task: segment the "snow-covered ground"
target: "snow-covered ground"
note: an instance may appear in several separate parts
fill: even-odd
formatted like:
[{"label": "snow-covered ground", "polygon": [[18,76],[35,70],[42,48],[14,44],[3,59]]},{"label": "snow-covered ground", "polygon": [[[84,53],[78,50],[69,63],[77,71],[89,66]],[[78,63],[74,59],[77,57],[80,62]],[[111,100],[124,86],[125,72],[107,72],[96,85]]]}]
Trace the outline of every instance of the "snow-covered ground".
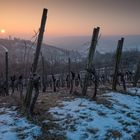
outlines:
[{"label": "snow-covered ground", "polygon": [[14,109],[14,107],[10,107],[12,108],[0,108],[0,140],[22,140],[20,139],[29,140],[37,139],[35,138],[41,134],[41,130],[40,127],[36,126],[37,125],[31,124],[29,121],[28,122],[26,118],[22,117],[19,115],[17,113]]},{"label": "snow-covered ground", "polygon": [[127,92],[134,95],[140,95],[140,88],[135,87],[133,88],[129,88],[128,87]]},{"label": "snow-covered ground", "polygon": [[95,139],[100,140],[107,139],[118,139],[129,140],[134,139],[134,135],[138,132],[140,132],[140,98],[137,96],[133,96],[121,94],[121,93],[110,92],[103,95],[102,98],[107,99],[107,101],[103,100],[104,104],[98,103],[97,102],[82,98],[76,98],[72,100],[68,101],[64,101],[62,102],[63,106],[51,108],[49,112],[53,115],[55,122],[60,125],[63,129],[55,133],[60,133],[65,132],[62,134],[66,135],[67,140],[91,140]]}]

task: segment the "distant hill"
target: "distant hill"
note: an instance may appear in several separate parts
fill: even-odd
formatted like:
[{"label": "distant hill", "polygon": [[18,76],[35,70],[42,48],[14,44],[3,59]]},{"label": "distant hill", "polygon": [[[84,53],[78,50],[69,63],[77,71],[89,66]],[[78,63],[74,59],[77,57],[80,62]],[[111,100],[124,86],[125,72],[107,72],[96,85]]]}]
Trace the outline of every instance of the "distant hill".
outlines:
[{"label": "distant hill", "polygon": [[[80,52],[84,52],[85,53],[90,45],[91,37],[92,36],[67,36],[69,37],[54,38],[52,42],[52,44],[53,44],[58,47],[60,48],[64,48],[64,49],[66,48],[70,50],[76,50]],[[98,47],[97,45],[97,49],[100,53],[113,52],[115,50],[116,50],[118,40],[122,37],[122,36],[101,36],[99,40]],[[126,36],[123,36],[125,38],[124,45],[124,50],[136,49],[140,50],[140,35],[130,35]]]},{"label": "distant hill", "polygon": [[[9,57],[11,58],[18,63],[22,62],[24,58],[26,51],[26,56],[29,52],[29,61],[33,62],[33,55],[35,51],[36,45],[37,44],[33,44],[31,41],[27,40],[21,40],[16,38],[12,40],[6,39],[0,39],[0,44],[4,44],[8,50],[9,52]],[[54,46],[46,44],[43,44],[41,50],[42,53],[46,61],[51,62],[49,63],[62,62],[60,63],[66,62],[68,61],[68,57],[70,57],[72,61],[77,61],[81,60],[81,54],[75,50],[69,50],[58,48]],[[3,50],[0,46],[0,53],[3,54]],[[32,49],[33,48],[35,49]]]},{"label": "distant hill", "polygon": [[[80,36],[74,37],[55,38],[53,41],[48,41],[54,45],[43,44],[41,50],[45,60],[51,63],[59,62],[64,63],[68,61],[68,57],[72,58],[71,59],[71,61],[80,61],[87,56],[88,49],[90,45],[91,39],[91,37],[89,36]],[[30,62],[34,61],[33,60],[33,56],[34,50],[29,47],[32,46],[32,48],[36,48],[36,44],[33,44],[31,41],[27,40],[23,40],[15,38],[13,39],[0,39],[0,44],[5,44],[7,47],[9,51],[9,55],[12,60],[10,61],[16,61],[14,62],[19,63],[23,61],[25,53],[25,50],[30,53],[29,54]],[[101,36],[98,43],[97,50],[100,54],[105,54],[103,53],[111,52],[115,51],[117,47],[117,43],[121,36]],[[136,49],[140,50],[140,35],[135,35],[131,36],[124,36],[125,40],[123,49],[126,50]],[[0,51],[1,55],[3,53],[1,48],[0,47]],[[27,51],[26,49],[27,47]]]}]

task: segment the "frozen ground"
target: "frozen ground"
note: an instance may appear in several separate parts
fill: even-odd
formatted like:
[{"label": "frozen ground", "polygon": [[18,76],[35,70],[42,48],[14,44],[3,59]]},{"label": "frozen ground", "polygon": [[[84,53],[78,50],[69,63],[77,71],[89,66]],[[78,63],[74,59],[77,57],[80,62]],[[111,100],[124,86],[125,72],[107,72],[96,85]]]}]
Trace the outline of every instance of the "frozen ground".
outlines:
[{"label": "frozen ground", "polygon": [[10,107],[12,108],[0,108],[0,140],[20,140],[22,139],[27,140],[31,140],[36,139],[37,136],[41,134],[41,130],[40,127],[36,126],[37,125],[31,124],[29,121],[28,122],[26,118],[22,117],[19,115],[17,113],[14,108],[15,107]]},{"label": "frozen ground", "polygon": [[128,87],[127,92],[133,95],[139,95],[140,97],[140,88],[133,87],[135,88],[129,88]]},{"label": "frozen ground", "polygon": [[137,96],[133,96],[121,94],[122,93],[109,92],[109,93],[102,95],[105,100],[104,99],[102,104],[97,102],[82,98],[76,98],[72,100],[68,101],[63,101],[61,106],[57,107],[51,108],[49,112],[53,115],[55,123],[59,124],[62,128],[62,130],[58,130],[52,133],[60,133],[64,135],[66,135],[67,140],[91,140],[95,139],[99,140],[108,139],[106,140],[112,139],[110,140],[115,139],[128,140],[135,139],[136,135],[136,134],[140,134],[140,98]]}]

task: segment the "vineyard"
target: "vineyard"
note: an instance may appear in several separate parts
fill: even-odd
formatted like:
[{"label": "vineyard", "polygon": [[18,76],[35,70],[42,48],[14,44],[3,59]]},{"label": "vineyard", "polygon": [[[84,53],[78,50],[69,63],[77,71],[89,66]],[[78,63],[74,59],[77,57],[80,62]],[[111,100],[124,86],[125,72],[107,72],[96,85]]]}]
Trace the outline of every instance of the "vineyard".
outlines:
[{"label": "vineyard", "polygon": [[139,50],[123,51],[125,40],[122,36],[116,45],[116,52],[101,54],[97,51],[101,36],[101,28],[97,27],[93,29],[90,45],[84,56],[77,51],[72,51],[56,48],[42,43],[47,19],[48,10],[44,8],[40,27],[31,40],[7,39],[0,39],[1,56],[0,67],[1,65],[0,74],[0,139],[9,140],[23,139],[56,140],[91,140],[95,139],[99,140],[118,139],[133,139],[138,140],[140,135],[140,84],[140,54]]}]

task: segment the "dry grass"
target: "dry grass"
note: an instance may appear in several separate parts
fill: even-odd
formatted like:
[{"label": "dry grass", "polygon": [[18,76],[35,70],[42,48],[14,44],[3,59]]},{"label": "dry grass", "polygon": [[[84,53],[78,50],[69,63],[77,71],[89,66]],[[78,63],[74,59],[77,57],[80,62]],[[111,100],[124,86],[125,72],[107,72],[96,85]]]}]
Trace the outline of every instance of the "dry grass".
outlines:
[{"label": "dry grass", "polygon": [[20,102],[20,100],[15,96],[3,96],[5,97],[1,96],[0,97],[0,107],[8,107],[15,106],[19,106]]},{"label": "dry grass", "polygon": [[106,135],[106,138],[105,139],[107,140],[111,138],[118,139],[120,139],[122,135],[121,132],[120,132],[117,130],[109,129]]}]

